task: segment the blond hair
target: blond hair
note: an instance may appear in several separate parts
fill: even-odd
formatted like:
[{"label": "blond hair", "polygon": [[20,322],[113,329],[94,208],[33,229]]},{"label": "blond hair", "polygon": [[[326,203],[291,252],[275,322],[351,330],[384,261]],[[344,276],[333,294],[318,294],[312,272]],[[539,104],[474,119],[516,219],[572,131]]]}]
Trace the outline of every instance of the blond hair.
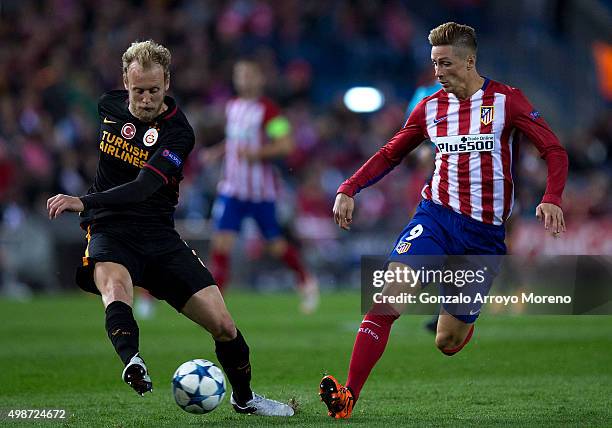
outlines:
[{"label": "blond hair", "polygon": [[477,49],[477,43],[476,34],[474,28],[466,25],[458,24],[454,22],[447,22],[431,30],[428,39],[432,46],[450,45],[461,48],[466,49],[471,53],[476,53]]},{"label": "blond hair", "polygon": [[154,64],[159,64],[163,69],[166,82],[170,76],[170,72],[169,68],[171,61],[171,56],[170,52],[166,47],[151,40],[139,42],[133,42],[129,48],[122,54],[123,72],[126,76],[128,68],[132,62],[136,61],[139,65],[145,69],[150,67]]}]

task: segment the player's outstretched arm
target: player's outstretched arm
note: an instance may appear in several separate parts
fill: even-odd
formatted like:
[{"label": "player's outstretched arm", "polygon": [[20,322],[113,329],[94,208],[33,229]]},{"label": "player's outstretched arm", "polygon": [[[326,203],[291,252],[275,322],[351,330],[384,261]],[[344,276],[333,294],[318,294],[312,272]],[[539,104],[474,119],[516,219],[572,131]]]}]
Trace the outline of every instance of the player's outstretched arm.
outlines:
[{"label": "player's outstretched arm", "polygon": [[119,206],[130,203],[137,203],[145,200],[162,186],[163,182],[159,175],[143,168],[135,180],[113,188],[103,192],[92,193],[85,196],[77,197],[61,194],[56,195],[48,199],[47,204],[48,215],[50,219],[56,219],[63,211],[74,212],[83,212],[85,209],[114,206]]},{"label": "player's outstretched arm", "polygon": [[80,212],[84,210],[84,206],[81,200],[77,197],[67,195],[63,194],[57,194],[47,200],[47,206],[48,214],[50,219],[56,219],[59,215],[65,211],[72,212]]},{"label": "player's outstretched arm", "polygon": [[550,230],[553,236],[557,237],[562,232],[566,232],[566,227],[562,210],[559,206],[549,203],[541,203],[536,208],[536,216],[540,222],[544,221],[545,230]]},{"label": "player's outstretched arm", "polygon": [[351,197],[343,193],[337,193],[333,209],[334,220],[337,225],[341,228],[345,230],[350,230],[350,225],[352,222],[352,216],[354,209],[354,199]]},{"label": "player's outstretched arm", "polygon": [[423,141],[427,138],[423,130],[424,118],[424,99],[418,105],[412,113],[404,127],[400,130],[346,181],[342,183],[338,189],[337,194],[344,194],[349,197],[353,196],[363,189],[376,183],[397,166],[399,165],[403,158],[413,150]]}]

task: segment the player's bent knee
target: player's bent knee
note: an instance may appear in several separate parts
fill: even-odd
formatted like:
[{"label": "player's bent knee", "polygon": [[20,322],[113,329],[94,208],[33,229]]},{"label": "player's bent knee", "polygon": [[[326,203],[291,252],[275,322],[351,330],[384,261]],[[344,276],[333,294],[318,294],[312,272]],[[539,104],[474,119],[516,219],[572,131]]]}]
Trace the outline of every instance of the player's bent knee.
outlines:
[{"label": "player's bent knee", "polygon": [[133,294],[130,289],[131,285],[122,280],[114,278],[107,278],[106,280],[97,285],[105,304],[109,304],[114,301],[123,301],[131,306],[133,298],[132,299]]},{"label": "player's bent knee", "polygon": [[100,262],[102,263],[96,263],[94,273],[94,281],[103,299],[106,306],[114,301],[122,301],[131,306],[133,298],[133,287],[129,273],[124,266],[113,263]]},{"label": "player's bent knee", "polygon": [[470,341],[473,335],[474,329],[473,323],[465,336],[457,334],[453,332],[447,332],[443,331],[439,332],[436,336],[436,345],[444,355],[451,356],[462,350]]},{"label": "player's bent knee", "polygon": [[132,294],[127,292],[123,286],[124,285],[111,285],[102,290],[100,290],[105,306],[115,301],[121,301],[131,306],[132,306],[133,300]]},{"label": "player's bent knee", "polygon": [[461,350],[462,338],[458,337],[458,336],[448,332],[438,332],[435,339],[436,347],[444,354],[448,356],[452,356]]}]

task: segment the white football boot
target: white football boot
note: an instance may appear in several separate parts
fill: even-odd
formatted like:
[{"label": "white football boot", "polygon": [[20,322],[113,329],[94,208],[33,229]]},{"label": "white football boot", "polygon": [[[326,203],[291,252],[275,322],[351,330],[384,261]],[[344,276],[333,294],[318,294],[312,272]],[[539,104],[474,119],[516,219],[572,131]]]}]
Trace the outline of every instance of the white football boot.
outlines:
[{"label": "white football boot", "polygon": [[286,417],[293,416],[295,412],[293,408],[287,404],[266,398],[253,392],[253,398],[246,402],[244,406],[240,406],[235,400],[232,392],[230,401],[233,407],[236,412],[264,416],[277,416]]},{"label": "white football boot", "polygon": [[131,359],[122,372],[122,379],[140,395],[142,396],[147,392],[152,392],[152,384],[151,379],[144,361],[137,352]]}]

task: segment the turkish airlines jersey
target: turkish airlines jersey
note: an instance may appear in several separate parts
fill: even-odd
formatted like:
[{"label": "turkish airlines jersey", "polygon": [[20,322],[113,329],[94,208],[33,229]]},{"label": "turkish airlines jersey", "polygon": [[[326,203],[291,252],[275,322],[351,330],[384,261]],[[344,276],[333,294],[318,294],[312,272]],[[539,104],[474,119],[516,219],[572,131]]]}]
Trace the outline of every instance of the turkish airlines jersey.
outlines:
[{"label": "turkish airlines jersey", "polygon": [[183,177],[183,163],[194,147],[195,139],[194,132],[187,119],[171,97],[166,97],[164,102],[169,108],[150,123],[142,122],[131,114],[128,108],[128,92],[124,90],[114,90],[103,95],[99,100],[98,109],[100,121],[99,139],[97,143],[99,148],[99,161],[93,184],[88,190],[88,194],[106,191],[136,179],[142,168],[146,168],[160,176],[164,183],[155,193],[142,202],[110,207],[89,209],[81,213],[81,224],[86,225],[98,220],[121,217],[134,219],[137,223],[163,221],[172,221],[179,194],[179,184]]},{"label": "turkish airlines jersey", "polygon": [[546,191],[542,201],[560,206],[562,194],[567,177],[567,154],[550,128],[520,90],[485,78],[484,86],[468,99],[460,100],[453,94],[441,90],[421,101],[416,107],[401,130],[351,177],[340,186],[338,192],[352,196],[364,188],[378,181],[399,163],[404,156],[426,139],[430,139],[436,147],[435,168],[431,179],[422,190],[422,197],[486,224],[501,225],[509,218],[513,206],[514,186],[512,174],[512,163],[517,154],[517,131],[523,132],[531,140],[547,163],[548,175]]},{"label": "turkish airlines jersey", "polygon": [[245,149],[253,151],[257,151],[267,142],[266,125],[281,113],[276,105],[269,99],[264,97],[257,99],[234,98],[226,104],[226,144],[222,178],[218,186],[219,194],[253,202],[268,201],[274,201],[277,196],[277,188],[276,173],[271,162],[266,160],[250,162],[239,156],[239,152]]}]

